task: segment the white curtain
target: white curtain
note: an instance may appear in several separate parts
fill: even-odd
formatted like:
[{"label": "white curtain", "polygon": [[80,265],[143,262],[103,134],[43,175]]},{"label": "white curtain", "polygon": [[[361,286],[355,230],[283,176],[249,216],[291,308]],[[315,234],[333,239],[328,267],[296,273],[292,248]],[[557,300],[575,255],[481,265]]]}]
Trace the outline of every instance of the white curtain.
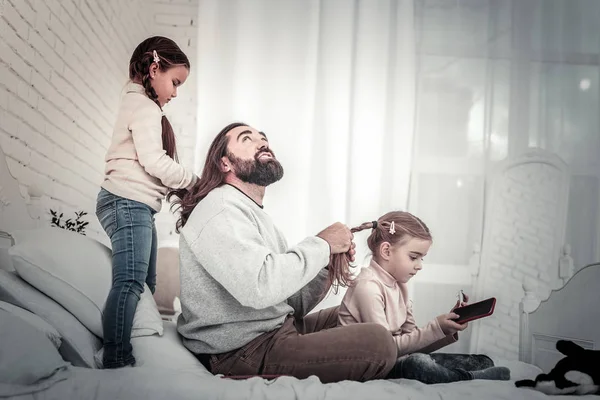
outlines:
[{"label": "white curtain", "polygon": [[485,185],[489,173],[501,159],[522,154],[530,147],[539,147],[557,154],[569,165],[572,175],[567,240],[572,246],[575,265],[579,267],[600,259],[598,231],[599,224],[600,132],[598,114],[600,35],[596,25],[600,14],[600,1],[590,0],[415,0],[415,10],[418,42],[416,46],[418,70],[415,141],[410,208],[428,221],[439,239],[427,259],[433,263],[466,265],[473,252],[480,245],[484,227]]},{"label": "white curtain", "polygon": [[[265,132],[286,171],[284,179],[267,190],[266,209],[284,231],[292,244],[338,220],[352,225],[371,220],[392,209],[408,209],[426,221],[436,238],[422,275],[439,281],[465,275],[479,250],[485,225],[486,183],[493,166],[502,159],[522,153],[532,146],[554,151],[568,163],[572,172],[567,238],[577,268],[600,258],[600,133],[598,96],[600,47],[600,2],[591,0],[200,0],[197,77],[199,98],[196,164],[200,170],[209,143],[220,129],[232,121],[244,121]],[[448,308],[447,299],[440,295],[429,310],[421,310],[424,319]],[[364,234],[357,238],[359,264],[363,264],[366,253]]]},{"label": "white curtain", "polygon": [[[337,220],[352,225],[376,219],[387,210],[407,208],[412,144],[415,89],[414,12],[412,0],[377,0],[361,1],[336,0],[200,0],[197,79],[199,96],[197,154],[197,170],[203,165],[208,145],[221,128],[233,121],[243,121],[266,133],[275,152],[285,168],[285,176],[282,181],[268,188],[265,200],[266,210],[283,230],[291,244],[316,233]],[[358,262],[363,263],[366,253],[363,238],[356,241],[360,247]]]},{"label": "white curtain", "polygon": [[[490,174],[501,160],[523,154],[533,147],[542,148],[558,155],[568,164],[571,176],[568,212],[565,242],[571,245],[575,269],[600,259],[600,178],[599,85],[600,35],[596,25],[600,14],[600,2],[593,0],[415,0],[417,79],[414,148],[409,208],[427,222],[434,233],[435,243],[427,258],[427,265],[415,284],[416,305],[415,313],[426,320],[448,309],[454,290],[469,284],[470,265],[476,264],[486,224],[493,216],[485,214]],[[496,294],[499,299],[497,314],[516,316],[515,309],[506,308],[522,297],[519,269],[508,266],[499,273]],[[505,339],[496,319],[484,322],[496,326],[497,339],[489,340],[507,359],[517,354],[518,338],[508,329],[510,337]],[[528,253],[509,254],[517,262],[527,263]],[[476,344],[478,323],[464,333],[473,335]],[[470,351],[489,352],[493,350],[472,346]],[[478,265],[482,270],[489,265]]]}]

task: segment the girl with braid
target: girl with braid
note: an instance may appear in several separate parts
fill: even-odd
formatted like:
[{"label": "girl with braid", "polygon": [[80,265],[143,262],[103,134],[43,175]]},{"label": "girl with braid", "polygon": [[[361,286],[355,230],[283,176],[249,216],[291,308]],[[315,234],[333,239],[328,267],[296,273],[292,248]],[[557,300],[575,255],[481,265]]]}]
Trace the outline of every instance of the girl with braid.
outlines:
[{"label": "girl with braid", "polygon": [[97,198],[96,215],[112,243],[112,286],[107,299],[103,316],[103,368],[117,368],[135,364],[130,341],[134,314],[145,283],[154,292],[156,280],[157,239],[154,216],[160,209],[168,190],[175,189],[189,189],[196,183],[197,177],[178,163],[174,132],[162,108],[177,95],[177,89],[185,82],[190,70],[190,62],[175,42],[167,38],[158,36],[149,38],[140,43],[132,54],[129,65],[129,81],[123,92],[113,132],[112,141],[105,158],[105,176]]},{"label": "girl with braid", "polygon": [[[351,283],[344,297],[338,313],[338,325],[345,326],[358,323],[376,323],[382,325],[392,333],[396,346],[398,359],[388,378],[403,378],[412,379],[431,384],[476,379],[509,380],[510,371],[504,367],[495,367],[492,360],[484,355],[445,354],[441,353],[427,354],[457,341],[459,332],[468,326],[452,321],[459,316],[452,312],[456,307],[466,305],[469,296],[464,295],[464,302],[458,301],[450,313],[440,315],[423,327],[417,327],[412,311],[412,305],[408,297],[407,282],[422,269],[422,261],[432,244],[432,236],[427,226],[418,218],[407,212],[396,211],[385,214],[376,221],[364,223],[358,227],[351,229],[353,233],[368,229],[372,230],[367,242],[373,256],[369,266],[363,269]],[[342,255],[336,255],[332,262],[337,265],[336,270],[344,270],[348,260]]]}]

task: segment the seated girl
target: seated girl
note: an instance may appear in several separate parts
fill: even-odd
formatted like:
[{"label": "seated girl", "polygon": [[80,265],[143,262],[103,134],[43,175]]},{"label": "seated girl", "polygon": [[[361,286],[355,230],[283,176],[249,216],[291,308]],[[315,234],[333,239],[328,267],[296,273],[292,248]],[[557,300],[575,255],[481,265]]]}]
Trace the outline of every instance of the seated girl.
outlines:
[{"label": "seated girl", "polygon": [[[426,383],[443,383],[475,379],[506,380],[510,378],[510,371],[504,367],[494,367],[493,361],[485,355],[470,355],[435,353],[430,353],[458,340],[458,332],[466,329],[467,323],[459,324],[453,320],[459,317],[454,313],[442,314],[423,327],[417,327],[412,312],[412,304],[408,299],[407,282],[422,269],[422,261],[432,244],[432,237],[428,228],[421,220],[407,212],[389,212],[376,221],[365,223],[351,230],[355,232],[371,228],[372,232],[367,240],[368,246],[373,255],[370,265],[362,270],[346,292],[339,310],[338,325],[373,322],[381,325],[390,331],[397,345],[397,363],[388,376],[389,379],[398,378],[414,379]],[[453,309],[466,304],[459,301]],[[339,262],[347,262],[341,258]],[[469,301],[466,295],[464,301]]]}]

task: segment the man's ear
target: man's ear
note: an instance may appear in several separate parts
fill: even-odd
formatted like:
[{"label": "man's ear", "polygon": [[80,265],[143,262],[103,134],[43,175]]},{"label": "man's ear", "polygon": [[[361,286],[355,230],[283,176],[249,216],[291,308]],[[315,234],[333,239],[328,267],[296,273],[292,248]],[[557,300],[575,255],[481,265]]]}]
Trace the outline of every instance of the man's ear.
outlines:
[{"label": "man's ear", "polygon": [[379,255],[383,260],[388,261],[390,257],[391,247],[390,243],[388,242],[384,242],[380,244],[379,249]]},{"label": "man's ear", "polygon": [[222,172],[226,173],[231,171],[231,166],[229,160],[225,155],[223,158],[222,156],[220,163],[220,167]]}]

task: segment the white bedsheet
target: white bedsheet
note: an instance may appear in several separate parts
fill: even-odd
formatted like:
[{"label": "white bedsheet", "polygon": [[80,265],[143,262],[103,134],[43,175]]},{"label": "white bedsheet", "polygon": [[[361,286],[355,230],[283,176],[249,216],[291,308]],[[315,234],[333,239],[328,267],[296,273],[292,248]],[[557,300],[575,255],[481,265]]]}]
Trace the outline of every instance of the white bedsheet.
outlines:
[{"label": "white bedsheet", "polygon": [[[195,399],[268,399],[279,400],[298,399],[302,400],[325,399],[331,400],[370,399],[416,400],[425,399],[456,400],[474,399],[497,400],[574,399],[568,396],[549,396],[527,389],[519,389],[514,386],[514,380],[532,378],[542,371],[535,366],[517,361],[494,360],[496,365],[505,365],[511,370],[512,380],[502,382],[481,380],[434,385],[426,385],[416,381],[402,379],[386,381],[382,380],[363,383],[346,381],[334,384],[323,384],[314,376],[304,380],[288,377],[281,377],[273,381],[267,381],[257,377],[242,381],[238,381],[212,376],[183,346],[173,323],[165,323],[165,335],[136,338],[133,343],[140,367],[115,370],[97,370],[75,367],[70,367],[71,376],[67,379],[57,383],[47,390],[29,395],[11,398],[17,400],[56,400],[70,399],[93,400],[159,400]],[[600,396],[584,396],[578,398],[599,400]]]},{"label": "white bedsheet", "polygon": [[[346,381],[334,384],[321,384],[316,377],[300,380],[288,377],[282,377],[272,381],[266,381],[260,378],[254,378],[244,381],[236,381],[212,376],[208,377],[188,372],[179,372],[174,370],[142,367],[117,370],[94,370],[76,367],[71,367],[72,376],[66,380],[57,383],[49,389],[32,395],[14,397],[13,400],[52,400],[56,399],[107,400],[112,399],[117,400],[190,399],[263,399],[284,400],[299,399],[314,400],[318,399],[345,400],[353,399],[410,400],[430,399],[453,400],[478,399],[493,400],[499,399],[508,400],[560,399],[573,400],[568,396],[549,396],[527,389],[516,388],[513,381],[473,381],[434,385],[426,385],[412,380],[375,381],[364,383]],[[591,399],[598,400],[600,396],[584,396],[580,399]]]}]

